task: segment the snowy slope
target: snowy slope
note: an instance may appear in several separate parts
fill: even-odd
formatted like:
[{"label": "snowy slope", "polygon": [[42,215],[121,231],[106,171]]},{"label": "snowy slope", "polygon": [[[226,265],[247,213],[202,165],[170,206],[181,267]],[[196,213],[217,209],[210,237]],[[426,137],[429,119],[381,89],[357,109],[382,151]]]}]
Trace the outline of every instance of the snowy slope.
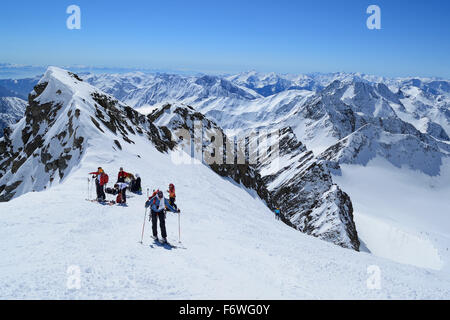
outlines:
[{"label": "snowy slope", "polygon": [[450,237],[449,233],[450,223],[450,202],[448,201],[450,172],[450,162],[447,158],[443,164],[440,176],[436,177],[431,177],[423,173],[406,168],[398,169],[382,158],[377,157],[365,166],[341,165],[341,175],[334,176],[334,180],[348,192],[354,205],[354,214],[356,226],[361,239],[373,254],[391,259],[399,262],[436,269],[443,269],[446,273],[450,272]]},{"label": "snowy slope", "polygon": [[[367,254],[341,248],[302,234],[273,219],[273,215],[258,199],[201,165],[173,165],[170,155],[158,152],[149,144],[141,141],[127,146],[126,152],[117,152],[108,146],[97,145],[88,149],[77,169],[63,183],[43,192],[30,193],[6,203],[0,203],[0,249],[2,256],[0,267],[0,298],[5,299],[27,298],[36,299],[83,299],[87,298],[114,299],[130,298],[135,299],[254,299],[362,299],[429,299],[448,298],[450,293],[448,274],[399,264]],[[120,165],[143,176],[143,186],[164,188],[170,181],[176,184],[178,192],[178,204],[182,210],[182,244],[179,249],[169,250],[150,244],[147,226],[144,245],[139,244],[144,214],[144,196],[129,199],[129,207],[105,207],[84,201],[87,191],[87,173],[99,165],[103,165],[106,171],[112,175]],[[367,267],[377,265],[381,271],[381,290],[370,290],[366,283],[370,276]],[[67,288],[70,266],[79,266],[81,279],[79,290]],[[177,244],[177,216],[168,213],[169,240]]]}]

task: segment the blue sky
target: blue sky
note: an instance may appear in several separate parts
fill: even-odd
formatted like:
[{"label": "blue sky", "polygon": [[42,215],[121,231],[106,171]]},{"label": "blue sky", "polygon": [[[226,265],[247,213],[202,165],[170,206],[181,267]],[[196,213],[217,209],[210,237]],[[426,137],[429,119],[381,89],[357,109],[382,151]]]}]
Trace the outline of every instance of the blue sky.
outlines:
[{"label": "blue sky", "polygon": [[[149,0],[106,1],[100,0],[42,1],[2,1],[0,7],[0,62],[41,65],[82,65],[116,67],[128,67],[215,72],[236,72],[250,70],[297,73],[320,72],[360,72],[388,76],[438,76],[450,78],[450,1],[362,0],[317,1],[284,0],[268,1],[239,0],[218,1],[176,0],[157,1]],[[380,5],[382,16],[382,30],[369,30],[366,26],[366,8],[372,4]],[[67,30],[66,25],[66,8],[73,3],[81,7],[82,30]]]}]

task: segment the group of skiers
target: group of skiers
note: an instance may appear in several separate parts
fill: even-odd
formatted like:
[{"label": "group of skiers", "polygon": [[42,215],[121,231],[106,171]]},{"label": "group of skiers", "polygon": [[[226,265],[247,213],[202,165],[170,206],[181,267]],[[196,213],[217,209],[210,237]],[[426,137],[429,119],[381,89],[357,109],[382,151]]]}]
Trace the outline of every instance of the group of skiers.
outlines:
[{"label": "group of skiers", "polygon": [[105,192],[113,195],[117,195],[116,203],[121,204],[126,204],[126,192],[128,188],[132,193],[142,194],[141,178],[140,178],[139,174],[134,175],[130,173],[125,172],[121,166],[118,174],[117,181],[114,185],[114,188],[105,188],[109,181],[109,177],[100,166],[97,171],[89,173],[95,181],[97,197],[98,202],[106,202],[106,196]]},{"label": "group of skiers", "polygon": [[[116,203],[121,204],[126,204],[126,190],[129,188],[131,192],[142,194],[141,177],[137,174],[133,175],[124,171],[122,167],[119,169],[118,177],[113,189],[106,187],[109,180],[108,176],[100,166],[97,171],[89,173],[95,180],[97,196],[97,202],[105,202],[106,198],[105,189],[106,188],[106,193],[117,194]],[[153,193],[145,203],[145,208],[150,208],[150,220],[152,223],[152,237],[155,241],[159,241],[157,226],[159,220],[162,239],[161,243],[167,243],[167,232],[165,223],[167,210],[174,213],[181,213],[176,204],[176,199],[175,186],[171,182],[167,191],[169,198],[165,199],[163,192],[159,190],[154,190]],[[277,207],[274,211],[276,220],[281,220],[281,210]]]},{"label": "group of skiers", "polygon": [[[118,174],[117,181],[114,185],[114,188],[105,188],[109,181],[109,177],[100,166],[97,171],[89,173],[95,181],[97,197],[97,201],[101,203],[106,202],[106,196],[105,192],[109,194],[117,195],[116,202],[118,204],[126,204],[127,195],[126,194],[127,189],[134,193],[142,194],[141,178],[138,173],[134,175],[124,171],[122,167],[120,169]],[[160,225],[162,240],[163,243],[167,243],[167,233],[165,224],[166,212],[169,211],[176,213],[181,213],[176,204],[176,199],[175,186],[171,182],[167,191],[170,199],[165,199],[163,192],[155,189],[153,193],[145,203],[145,208],[151,208],[150,220],[152,223],[153,240],[159,241],[157,229],[157,225],[158,219]]]}]

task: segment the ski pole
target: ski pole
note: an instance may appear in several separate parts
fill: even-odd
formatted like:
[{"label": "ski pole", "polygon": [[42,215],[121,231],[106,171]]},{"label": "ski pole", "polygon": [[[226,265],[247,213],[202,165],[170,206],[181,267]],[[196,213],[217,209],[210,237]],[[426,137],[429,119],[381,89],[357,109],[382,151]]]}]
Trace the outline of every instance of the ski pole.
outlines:
[{"label": "ski pole", "polygon": [[149,188],[147,188],[147,198],[149,198]]},{"label": "ski pole", "polygon": [[94,179],[91,179],[90,181],[90,185],[89,198],[92,199],[92,191],[94,186],[93,185]]},{"label": "ski pole", "polygon": [[181,243],[181,229],[180,216],[180,212],[178,212],[178,218],[179,234],[179,243]]},{"label": "ski pole", "polygon": [[90,200],[90,180],[91,179],[87,178],[88,182],[88,188],[87,199]]},{"label": "ski pole", "polygon": [[143,226],[142,230],[141,241],[140,243],[143,244],[144,230],[145,230],[146,216],[147,208],[145,208],[145,212]]}]

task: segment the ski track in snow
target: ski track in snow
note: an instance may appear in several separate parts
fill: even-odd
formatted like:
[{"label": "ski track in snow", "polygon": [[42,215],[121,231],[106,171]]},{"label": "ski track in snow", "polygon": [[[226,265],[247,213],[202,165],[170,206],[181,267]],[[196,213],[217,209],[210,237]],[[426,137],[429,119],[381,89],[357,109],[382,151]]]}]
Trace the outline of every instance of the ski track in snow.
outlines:
[{"label": "ski track in snow", "polygon": [[[0,299],[7,299],[367,299],[427,299],[450,298],[450,282],[444,273],[396,263],[364,253],[359,253],[336,246],[298,232],[277,221],[263,203],[238,186],[218,176],[203,165],[174,165],[169,156],[158,152],[150,145],[138,144],[129,146],[128,157],[122,153],[102,152],[99,159],[97,150],[88,149],[80,168],[71,174],[64,183],[43,192],[26,194],[8,203],[0,203],[0,250],[2,258],[0,264]],[[113,183],[119,165],[137,171],[143,178],[143,188],[165,188],[172,181],[177,187],[178,204],[182,211],[182,248],[169,250],[154,245],[150,238],[150,225],[147,219],[144,245],[140,245],[145,196],[135,196],[128,200],[129,207],[103,206],[83,200],[87,197],[87,173],[97,168],[101,159],[108,156],[110,161],[103,166]],[[367,268],[372,265],[380,266],[381,273],[381,290],[369,290],[366,284],[368,277]],[[79,266],[81,273],[81,286],[79,290],[67,288],[68,266]],[[168,213],[167,226],[170,242],[177,244],[178,236],[177,214]],[[146,160],[138,157],[144,155]]]}]

